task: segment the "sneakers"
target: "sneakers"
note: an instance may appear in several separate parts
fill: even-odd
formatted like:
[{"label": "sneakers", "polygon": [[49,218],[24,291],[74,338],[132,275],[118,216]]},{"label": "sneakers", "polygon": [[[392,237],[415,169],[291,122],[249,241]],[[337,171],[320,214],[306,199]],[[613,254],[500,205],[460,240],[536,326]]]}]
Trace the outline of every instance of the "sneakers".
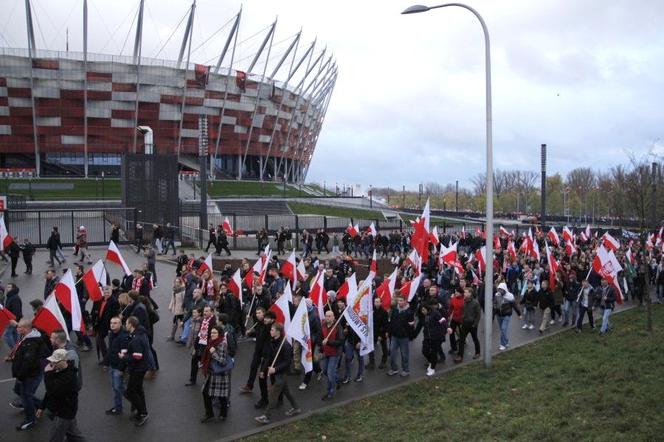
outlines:
[{"label": "sneakers", "polygon": [[86,346],[88,345],[83,345],[80,349],[81,352],[88,352],[90,351],[90,347]]},{"label": "sneakers", "polygon": [[23,404],[14,400],[15,401],[10,401],[9,404],[12,408],[16,409],[20,409],[20,410],[24,409],[24,408]]},{"label": "sneakers", "polygon": [[532,324],[531,323],[528,327],[529,330],[533,330],[534,329],[534,325]]},{"label": "sneakers", "polygon": [[350,377],[345,377],[342,381],[343,384],[348,384],[350,381]]},{"label": "sneakers", "polygon": [[323,401],[327,401],[333,399],[333,395],[332,395],[328,393],[329,394],[325,394],[321,399]]},{"label": "sneakers", "polygon": [[35,421],[33,420],[31,421],[25,421],[23,422],[19,425],[16,428],[17,431],[25,431],[31,428],[35,423]]},{"label": "sneakers", "polygon": [[110,409],[105,411],[105,414],[108,415],[121,415],[123,411],[118,409],[114,407]]},{"label": "sneakers", "polygon": [[299,414],[301,413],[301,409],[299,408],[291,408],[285,412],[285,415],[291,417],[289,416],[294,416]]},{"label": "sneakers", "polygon": [[392,370],[390,369],[387,373],[388,376],[393,376],[399,373],[398,372],[397,370]]},{"label": "sneakers", "polygon": [[433,369],[429,367],[428,369],[427,367],[426,375],[429,376],[433,376],[435,373],[435,369]]},{"label": "sneakers", "polygon": [[239,390],[241,394],[253,393],[252,392],[253,388],[252,387],[248,385],[245,385],[241,387],[240,386]]},{"label": "sneakers", "polygon": [[549,325],[554,325],[556,321],[552,319],[549,321]]},{"label": "sneakers", "polygon": [[264,425],[267,424],[269,424],[271,422],[270,418],[264,415],[260,415],[262,416],[255,417],[256,422],[257,422]]},{"label": "sneakers", "polygon": [[300,389],[298,390],[306,390],[307,386],[307,384],[303,382],[303,383],[300,384],[298,388]]},{"label": "sneakers", "polygon": [[500,351],[504,351],[506,348],[505,346],[501,345],[500,344],[499,349]]},{"label": "sneakers", "polygon": [[410,375],[410,372],[408,371],[402,371],[399,376],[406,377]]},{"label": "sneakers", "polygon": [[355,378],[354,381],[357,382],[361,382],[363,381],[363,377],[361,376],[359,376]]},{"label": "sneakers", "polygon": [[143,414],[145,415],[138,415],[136,420],[134,424],[135,426],[140,427],[144,425],[147,421],[149,419],[149,415],[147,414]]},{"label": "sneakers", "polygon": [[521,328],[524,330],[528,329],[529,328],[528,324],[524,324]]}]

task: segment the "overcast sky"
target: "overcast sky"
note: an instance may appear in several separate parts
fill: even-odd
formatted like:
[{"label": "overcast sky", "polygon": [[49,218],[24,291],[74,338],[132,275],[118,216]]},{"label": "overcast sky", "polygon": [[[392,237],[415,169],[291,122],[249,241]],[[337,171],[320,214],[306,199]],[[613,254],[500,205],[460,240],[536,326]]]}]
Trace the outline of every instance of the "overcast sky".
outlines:
[{"label": "overcast sky", "polygon": [[[385,186],[416,188],[419,182],[432,181],[470,186],[470,177],[485,170],[484,48],[481,27],[472,14],[460,8],[447,8],[409,16],[399,15],[411,2],[390,0],[338,1],[294,0],[252,0],[244,2],[240,41],[265,28],[278,16],[274,56],[287,47],[289,39],[302,27],[304,43],[318,37],[318,51],[326,44],[339,65],[339,75],[308,176],[308,181]],[[539,169],[539,144],[549,144],[549,173],[566,173],[579,165],[602,169],[628,161],[627,153],[643,155],[654,148],[664,155],[664,31],[664,4],[657,0],[608,1],[604,0],[562,1],[468,0],[485,18],[491,37],[492,51],[494,160],[495,168]],[[90,52],[130,53],[133,35],[125,42],[138,0],[89,0]],[[64,51],[66,28],[69,28],[70,50],[81,50],[82,0],[31,0],[38,22],[37,47]],[[191,3],[177,0],[146,0],[143,56],[155,56]],[[238,12],[241,1],[199,0],[195,20],[194,49]],[[2,45],[26,47],[24,1],[0,0]],[[213,64],[228,32],[228,26],[192,55],[192,61]],[[175,60],[184,29],[182,25],[158,56]],[[250,57],[262,38],[260,34],[241,45],[237,59]]]}]

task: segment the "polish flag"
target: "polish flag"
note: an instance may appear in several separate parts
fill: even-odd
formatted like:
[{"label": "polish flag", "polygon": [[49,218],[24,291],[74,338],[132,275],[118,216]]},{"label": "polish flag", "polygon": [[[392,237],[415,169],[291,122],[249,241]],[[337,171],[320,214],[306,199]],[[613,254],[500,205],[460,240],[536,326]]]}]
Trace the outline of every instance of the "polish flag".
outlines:
[{"label": "polish flag", "polygon": [[499,228],[499,235],[507,237],[509,236],[509,232],[501,225]]},{"label": "polish flag", "polygon": [[589,238],[584,231],[583,231],[579,233],[579,239],[583,242],[585,243],[586,242],[590,239]]},{"label": "polish flag", "polygon": [[8,232],[4,220],[4,216],[0,216],[0,251],[6,250],[11,244],[14,240],[12,236],[8,234]]},{"label": "polish flag", "polygon": [[475,251],[474,254],[476,260],[477,258],[478,264],[478,269],[480,273],[484,272],[486,268],[486,246],[483,246],[482,248]]},{"label": "polish flag", "polygon": [[462,239],[465,239],[466,235],[465,230],[465,225],[462,225],[462,230],[461,228],[460,236],[458,236]]},{"label": "polish flag", "polygon": [[427,233],[431,231],[430,226],[430,202],[428,197],[427,200],[421,216],[421,221],[423,221],[424,229]]},{"label": "polish flag", "polygon": [[477,236],[483,238],[481,239],[486,239],[486,235],[484,231],[483,232],[479,226],[477,227],[476,228],[476,234]]},{"label": "polish flag", "polygon": [[409,303],[415,295],[419,286],[422,275],[418,274],[414,279],[410,280],[403,285],[400,289],[400,294],[406,298]]},{"label": "polish flag", "polygon": [[631,248],[631,246],[627,251],[625,255],[627,259],[627,260],[632,266],[634,263],[634,257]]},{"label": "polish flag", "polygon": [[201,264],[198,271],[200,275],[201,274],[205,272],[205,270],[209,270],[212,275],[213,273],[212,253],[211,252]]},{"label": "polish flag", "polygon": [[462,264],[457,260],[458,261],[454,261],[451,265],[453,265],[456,273],[458,274],[456,275],[460,275],[464,272],[464,268]]},{"label": "polish flag", "polygon": [[499,236],[494,236],[493,242],[494,244],[494,249],[497,250],[501,248],[502,247],[501,244]]},{"label": "polish flag", "polygon": [[358,225],[354,226],[349,221],[349,224],[347,228],[346,227],[346,232],[353,238],[359,234],[359,227]]},{"label": "polish flag", "polygon": [[433,245],[437,247],[440,243],[439,239],[439,235],[438,231],[437,226],[434,226],[430,234],[430,241]]},{"label": "polish flag", "polygon": [[457,259],[458,254],[457,251],[458,242],[457,242],[447,247],[441,244],[441,248],[439,256],[439,266],[442,266],[443,263],[446,263],[452,265]]},{"label": "polish flag", "polygon": [[564,240],[567,242],[569,242],[573,241],[574,236],[571,230],[566,226],[564,226],[562,235]]},{"label": "polish flag", "polygon": [[42,306],[35,315],[32,322],[33,327],[37,328],[47,334],[49,334],[56,330],[63,330],[67,335],[67,339],[69,339],[67,331],[67,326],[55,296],[55,293],[51,293],[47,298]]},{"label": "polish flag", "polygon": [[398,270],[399,269],[395,268],[391,275],[386,279],[383,282],[376,290],[376,296],[381,299],[381,305],[386,311],[390,310],[392,299],[394,295],[395,291],[396,282],[398,274]]},{"label": "polish flag", "polygon": [[507,245],[507,250],[508,254],[512,261],[516,261],[517,259],[517,255],[515,247],[514,241],[510,240]]},{"label": "polish flag", "polygon": [[291,283],[294,289],[296,289],[297,285],[296,264],[297,266],[296,259],[295,250],[293,250],[291,254],[286,261],[282,262],[281,271],[282,275]]},{"label": "polish flag", "polygon": [[71,314],[72,324],[72,330],[76,331],[85,332],[85,327],[73,276],[71,270],[68,269],[64,275],[56,285],[54,291],[57,301]]},{"label": "polish flag", "polygon": [[413,249],[407,257],[404,263],[405,266],[410,265],[415,270],[416,274],[421,274],[422,260],[416,249]]},{"label": "polish flag", "polygon": [[373,222],[372,222],[367,229],[367,231],[366,232],[370,234],[375,238],[377,235],[377,231]]},{"label": "polish flag", "polygon": [[[327,293],[324,287],[324,272],[319,271],[315,279],[310,291],[310,297],[313,303],[317,308],[318,313],[320,319],[324,318],[324,307],[328,300]],[[352,277],[354,278],[354,274]]]},{"label": "polish flag", "polygon": [[477,286],[479,286],[481,282],[481,281],[477,274],[471,268],[471,272],[473,279],[471,284]]},{"label": "polish flag", "polygon": [[539,245],[537,241],[533,241],[532,246],[531,255],[539,261],[540,259],[540,252]]},{"label": "polish flag", "polygon": [[106,283],[107,278],[105,269],[102,261],[98,260],[94,265],[85,272],[82,278],[85,284],[86,289],[90,299],[94,302],[98,301],[102,299],[103,292],[102,288]]},{"label": "polish flag", "polygon": [[0,304],[0,335],[2,335],[10,321],[16,321],[16,318],[14,314],[3,306],[4,305]]},{"label": "polish flag", "polygon": [[305,268],[303,260],[300,260],[300,261],[297,266],[296,271],[297,277],[300,281],[304,281],[306,278],[306,268]]},{"label": "polish flag", "polygon": [[131,275],[132,273],[121,254],[116,244],[112,241],[110,241],[109,245],[105,259],[119,265],[127,276]]},{"label": "polish flag", "polygon": [[370,264],[369,273],[369,277],[373,279],[376,276],[377,272],[377,262],[376,249],[374,248],[372,260]]},{"label": "polish flag", "polygon": [[549,285],[552,291],[556,288],[556,274],[558,270],[559,264],[555,259],[552,254],[550,250],[547,242],[545,240],[545,249],[547,260],[549,267]]},{"label": "polish flag", "polygon": [[616,289],[617,295],[616,299],[619,304],[622,304],[622,292],[617,280],[617,276],[619,271],[623,270],[612,250],[607,251],[602,245],[597,250],[597,254],[593,260],[592,269],[597,273]]},{"label": "polish flag", "polygon": [[343,282],[339,288],[336,293],[336,299],[346,299],[348,295],[350,289],[349,286],[349,277],[347,277],[344,282]]},{"label": "polish flag", "polygon": [[[257,272],[259,276],[259,282],[262,286],[264,280],[267,260],[265,259],[266,253],[259,258],[245,276],[245,283],[247,287],[252,288],[254,284],[254,277]],[[265,248],[268,250],[269,246]]]},{"label": "polish flag", "polygon": [[228,236],[232,236],[233,234],[233,230],[230,222],[228,217],[225,217],[225,218],[222,224],[222,228],[226,235]]},{"label": "polish flag", "polygon": [[648,234],[647,241],[646,239],[645,246],[646,250],[652,250],[654,246],[652,238],[653,238],[653,235]]},{"label": "polish flag", "polygon": [[620,243],[607,232],[603,235],[603,245],[609,250],[613,251],[613,252],[617,251],[620,246]]},{"label": "polish flag", "polygon": [[552,243],[555,247],[559,247],[560,243],[560,240],[558,235],[555,229],[556,228],[552,226],[548,233],[547,232],[547,236]]},{"label": "polish flag", "polygon": [[301,362],[305,373],[313,371],[313,346],[312,342],[307,308],[305,302],[300,302],[291,320],[290,327],[286,330],[286,335],[297,341],[302,345]]},{"label": "polish flag", "polygon": [[588,223],[587,226],[585,230],[585,234],[587,239],[590,240],[591,236],[591,229]]},{"label": "polish flag", "polygon": [[[271,305],[269,310],[275,313],[276,317],[276,322],[282,324],[285,330],[289,330],[291,323],[290,310],[288,296],[284,293]],[[286,338],[290,344],[292,340],[290,335],[286,334]]]},{"label": "polish flag", "polygon": [[242,308],[242,283],[241,272],[239,268],[238,268],[229,281],[229,289],[234,296],[240,301],[240,305]]},{"label": "polish flag", "polygon": [[566,254],[570,257],[575,253],[577,252],[576,247],[573,241],[567,241],[565,245],[565,248]]}]

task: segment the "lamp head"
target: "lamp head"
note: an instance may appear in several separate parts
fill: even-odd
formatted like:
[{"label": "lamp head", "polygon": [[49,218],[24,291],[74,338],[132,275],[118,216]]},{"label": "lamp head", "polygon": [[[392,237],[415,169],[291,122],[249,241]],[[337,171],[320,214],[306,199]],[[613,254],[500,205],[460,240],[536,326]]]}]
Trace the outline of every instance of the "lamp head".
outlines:
[{"label": "lamp head", "polygon": [[413,5],[404,10],[401,14],[411,14],[425,12],[430,10],[430,8],[426,6],[422,5]]}]

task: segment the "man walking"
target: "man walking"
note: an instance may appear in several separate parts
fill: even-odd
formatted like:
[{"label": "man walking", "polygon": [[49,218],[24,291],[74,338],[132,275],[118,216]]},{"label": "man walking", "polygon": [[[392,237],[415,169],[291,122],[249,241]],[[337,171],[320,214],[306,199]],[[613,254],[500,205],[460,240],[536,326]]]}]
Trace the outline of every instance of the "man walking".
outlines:
[{"label": "man walking", "polygon": [[64,259],[61,261],[58,256],[58,251],[61,246],[60,240],[60,236],[56,227],[53,227],[50,235],[47,241],[47,247],[49,251],[49,261],[46,262],[51,266],[55,265],[54,264],[54,258],[58,263],[60,265],[67,260]]},{"label": "man walking", "polygon": [[611,328],[609,319],[615,305],[616,297],[615,291],[614,287],[608,285],[608,281],[606,279],[602,279],[600,288],[601,294],[600,306],[603,310],[602,324],[600,330],[600,336],[604,336]]},{"label": "man walking", "polygon": [[49,435],[49,442],[80,441],[86,441],[78,428],[76,420],[78,405],[77,370],[73,363],[67,360],[67,351],[63,349],[56,349],[51,356],[47,358],[48,364],[44,370],[44,380],[46,392],[42,403],[36,413],[37,418],[41,417],[44,409],[49,410],[52,414],[53,420]]},{"label": "man walking", "polygon": [[122,359],[127,359],[129,376],[125,396],[132,403],[132,410],[136,410],[136,414],[131,417],[137,427],[145,424],[149,417],[146,406],[145,395],[143,388],[143,382],[146,372],[155,369],[155,365],[145,328],[139,324],[139,320],[134,316],[130,316],[126,322],[126,327],[127,331],[130,335],[130,340],[126,352],[121,351],[118,356]]},{"label": "man walking", "polygon": [[115,315],[110,321],[109,345],[107,354],[103,361],[103,365],[109,367],[109,374],[113,391],[114,404],[112,408],[106,411],[106,415],[118,415],[122,414],[123,406],[123,396],[124,390],[123,377],[126,367],[126,360],[119,355],[127,352],[129,337],[128,333],[123,329],[121,319]]},{"label": "man walking", "polygon": [[176,252],[174,241],[175,241],[175,227],[170,224],[172,223],[167,223],[165,231],[165,244],[163,253],[167,255],[169,248],[172,247],[173,251],[172,255],[175,256]]},{"label": "man walking", "polygon": [[413,332],[413,327],[415,322],[413,313],[410,309],[408,303],[402,296],[397,296],[397,305],[392,308],[390,314],[389,335],[390,333],[390,359],[391,369],[386,373],[390,376],[398,374],[397,356],[397,352],[401,352],[401,376],[407,376],[410,374],[409,369],[409,355],[410,337]]}]

